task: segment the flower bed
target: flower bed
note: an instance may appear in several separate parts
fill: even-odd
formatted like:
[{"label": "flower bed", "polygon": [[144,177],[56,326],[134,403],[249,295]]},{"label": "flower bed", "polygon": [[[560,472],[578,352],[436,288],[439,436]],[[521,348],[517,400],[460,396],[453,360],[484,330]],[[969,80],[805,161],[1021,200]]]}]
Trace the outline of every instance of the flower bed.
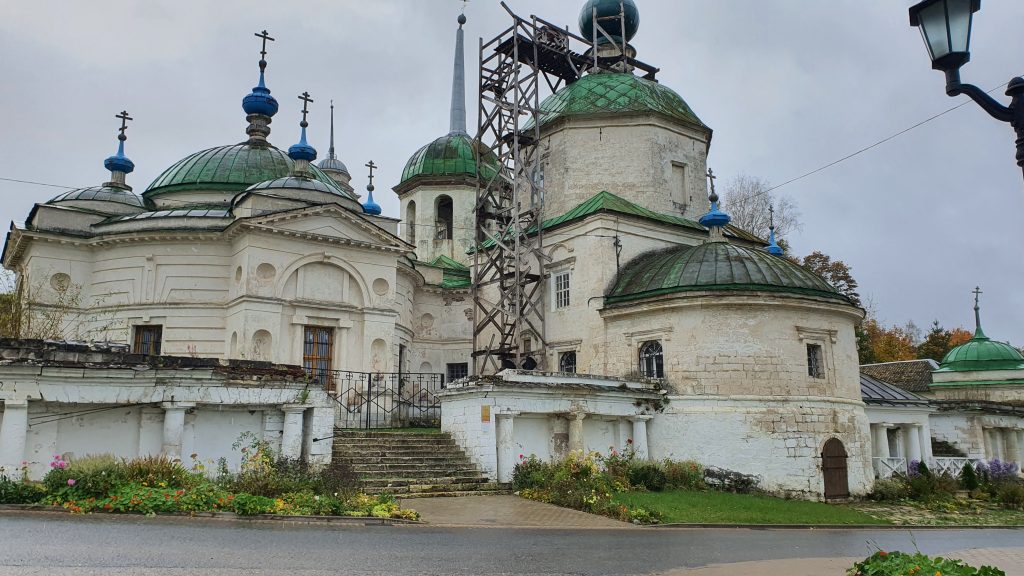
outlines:
[{"label": "flower bed", "polygon": [[1005,576],[1005,572],[997,568],[986,566],[976,568],[966,565],[963,561],[937,557],[933,558],[920,553],[910,554],[897,551],[889,552],[880,550],[863,561],[857,563],[847,571],[847,576],[1001,576]]},{"label": "flower bed", "polygon": [[0,473],[0,504],[43,504],[62,507],[74,513],[105,512],[154,515],[172,513],[231,512],[246,516],[269,514],[291,516],[350,516],[417,520],[419,515],[415,511],[400,508],[391,495],[368,496],[359,492],[356,477],[344,468],[310,469],[300,462],[277,459],[263,440],[243,436],[235,446],[242,453],[241,470],[236,474],[228,473],[226,461],[219,462],[215,477],[208,476],[206,466],[193,454],[191,468],[184,467],[179,461],[157,456],[121,461],[109,455],[90,456],[70,461],[56,454],[42,483],[29,482],[23,468],[20,479],[12,479]]}]

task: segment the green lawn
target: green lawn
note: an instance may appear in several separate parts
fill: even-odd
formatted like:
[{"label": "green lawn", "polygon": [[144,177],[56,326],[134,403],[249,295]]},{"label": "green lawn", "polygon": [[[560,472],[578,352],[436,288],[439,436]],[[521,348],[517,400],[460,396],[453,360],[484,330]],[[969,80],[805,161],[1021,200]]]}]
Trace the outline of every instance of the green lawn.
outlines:
[{"label": "green lawn", "polygon": [[818,524],[847,525],[882,524],[889,523],[861,512],[839,505],[797,500],[789,500],[759,495],[744,495],[712,491],[700,492],[674,490],[657,493],[653,492],[632,492],[616,494],[614,501],[631,506],[640,506],[663,515],[663,523],[738,524]]}]

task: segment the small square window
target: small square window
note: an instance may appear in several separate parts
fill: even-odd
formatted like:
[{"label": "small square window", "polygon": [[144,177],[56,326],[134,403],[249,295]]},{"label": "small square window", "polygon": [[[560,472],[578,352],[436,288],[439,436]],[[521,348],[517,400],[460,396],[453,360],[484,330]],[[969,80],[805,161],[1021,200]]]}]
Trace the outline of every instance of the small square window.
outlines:
[{"label": "small square window", "polygon": [[448,363],[446,366],[446,378],[448,382],[454,381],[459,379],[468,377],[469,373],[468,368],[468,363]]},{"label": "small square window", "polygon": [[555,291],[554,297],[556,309],[567,308],[570,304],[570,271],[555,273],[554,279]]},{"label": "small square window", "polygon": [[133,328],[135,332],[134,337],[133,353],[147,355],[159,355],[161,351],[162,337],[162,325],[137,325]]},{"label": "small square window", "polygon": [[565,373],[576,373],[576,351],[570,351],[568,352],[564,352],[559,355],[559,371]]},{"label": "small square window", "polygon": [[813,378],[821,379],[825,377],[823,351],[821,344],[807,344],[807,361],[808,375]]}]

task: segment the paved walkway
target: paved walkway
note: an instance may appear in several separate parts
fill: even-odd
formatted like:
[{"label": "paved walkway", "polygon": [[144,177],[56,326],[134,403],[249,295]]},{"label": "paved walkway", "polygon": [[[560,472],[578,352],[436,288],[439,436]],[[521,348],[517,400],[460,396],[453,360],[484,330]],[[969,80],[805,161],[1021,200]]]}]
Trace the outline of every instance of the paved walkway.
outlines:
[{"label": "paved walkway", "polygon": [[420,513],[423,521],[436,526],[458,526],[515,528],[636,529],[634,525],[591,514],[508,495],[492,496],[472,496],[408,499],[401,502],[403,507],[412,508]]}]

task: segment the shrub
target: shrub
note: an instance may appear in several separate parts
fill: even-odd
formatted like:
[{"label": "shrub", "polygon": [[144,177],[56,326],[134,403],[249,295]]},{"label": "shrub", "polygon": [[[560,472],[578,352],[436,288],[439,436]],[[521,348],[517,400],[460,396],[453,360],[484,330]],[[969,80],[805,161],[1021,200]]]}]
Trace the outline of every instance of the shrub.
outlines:
[{"label": "shrub", "polygon": [[12,480],[0,474],[0,504],[33,504],[42,501],[46,494],[46,489],[40,484]]},{"label": "shrub", "polygon": [[980,486],[980,482],[975,468],[971,462],[965,463],[960,476],[960,484],[964,490],[973,491],[977,490]]},{"label": "shrub", "polygon": [[906,482],[899,478],[891,478],[889,479],[879,479],[874,482],[870,496],[871,500],[892,502],[901,500],[908,497],[910,493]]},{"label": "shrub", "polygon": [[180,462],[172,460],[162,455],[143,457],[124,461],[122,466],[124,479],[126,482],[166,488],[186,488],[197,484],[200,480],[197,474],[191,472],[184,468]]},{"label": "shrub", "polygon": [[1003,508],[1013,510],[1024,510],[1024,485],[1019,483],[1009,484],[1002,485],[997,493],[998,501]]},{"label": "shrub", "polygon": [[714,489],[724,491],[744,494],[756,491],[760,480],[758,476],[748,475],[733,471],[716,467],[707,467],[704,472],[704,478],[707,485]]},{"label": "shrub", "polygon": [[602,464],[616,489],[621,491],[628,490],[630,486],[629,472],[631,467],[635,461],[635,451],[630,444],[626,449],[620,452],[613,447],[609,447],[609,454],[601,458]]},{"label": "shrub", "polygon": [[228,509],[240,515],[249,516],[254,515],[275,513],[278,510],[274,499],[262,496],[242,493],[237,495],[230,501]]},{"label": "shrub", "polygon": [[990,482],[995,483],[1016,482],[1018,479],[1018,473],[1020,469],[1017,464],[1010,462],[1005,462],[998,459],[994,459],[987,464],[988,477]]},{"label": "shrub", "polygon": [[909,574],[919,574],[923,576],[938,574],[945,576],[1005,576],[1005,572],[997,568],[986,566],[976,569],[967,565],[963,561],[938,557],[932,558],[920,553],[910,554],[897,551],[891,552],[879,551],[863,561],[857,563],[846,573],[850,576],[893,576]]},{"label": "shrub", "polygon": [[512,485],[515,490],[531,489],[542,488],[547,484],[553,475],[553,466],[541,460],[533,455],[526,457],[520,455],[520,461],[514,468],[512,478]]},{"label": "shrub", "polygon": [[628,472],[629,482],[632,486],[656,492],[663,491],[667,484],[667,478],[665,473],[656,463],[639,463],[630,467]]},{"label": "shrub", "polygon": [[109,454],[87,456],[71,461],[64,460],[57,454],[50,465],[51,469],[42,480],[51,497],[78,500],[89,498],[103,498],[124,481],[123,471],[117,459]]},{"label": "shrub", "polygon": [[702,490],[706,488],[706,484],[704,478],[705,471],[704,466],[697,462],[693,461],[675,461],[666,459],[662,464],[665,474],[668,487],[673,488],[689,490]]}]

